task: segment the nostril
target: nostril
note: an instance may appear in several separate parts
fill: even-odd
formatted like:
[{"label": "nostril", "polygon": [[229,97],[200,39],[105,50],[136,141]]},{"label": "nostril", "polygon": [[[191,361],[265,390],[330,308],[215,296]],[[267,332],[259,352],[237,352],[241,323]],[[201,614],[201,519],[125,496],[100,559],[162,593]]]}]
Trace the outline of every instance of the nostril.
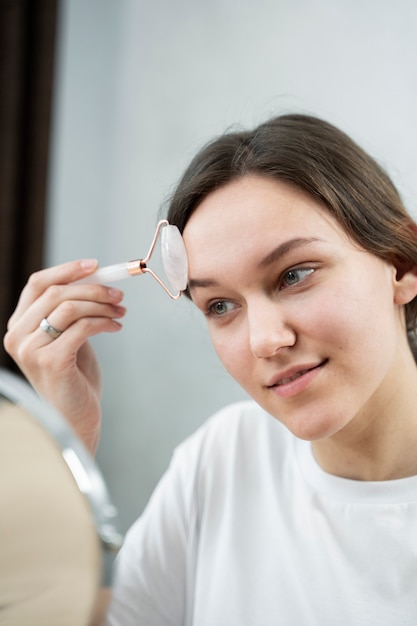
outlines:
[{"label": "nostril", "polygon": [[247,319],[250,347],[253,355],[258,358],[269,358],[275,355],[280,349],[293,346],[296,341],[296,335],[295,330],[289,322],[281,304],[272,299],[267,294],[259,293],[246,300],[247,310]]},{"label": "nostril", "polygon": [[281,332],[273,331],[262,331],[252,336],[250,342],[253,355],[258,358],[270,358],[277,354],[282,349],[294,346],[296,342],[296,336],[295,332],[288,328],[280,331]]}]

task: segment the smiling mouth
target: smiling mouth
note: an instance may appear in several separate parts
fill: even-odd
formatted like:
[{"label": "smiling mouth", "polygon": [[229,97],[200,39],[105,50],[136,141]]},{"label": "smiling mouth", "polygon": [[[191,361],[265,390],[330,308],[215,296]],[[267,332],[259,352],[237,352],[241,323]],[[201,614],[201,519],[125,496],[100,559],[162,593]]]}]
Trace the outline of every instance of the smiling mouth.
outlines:
[{"label": "smiling mouth", "polygon": [[301,370],[290,377],[284,378],[278,381],[273,385],[270,386],[273,387],[278,387],[283,386],[292,382],[298,378],[299,378],[309,372],[317,369],[320,368],[327,363],[327,358],[326,360],[311,368]]}]

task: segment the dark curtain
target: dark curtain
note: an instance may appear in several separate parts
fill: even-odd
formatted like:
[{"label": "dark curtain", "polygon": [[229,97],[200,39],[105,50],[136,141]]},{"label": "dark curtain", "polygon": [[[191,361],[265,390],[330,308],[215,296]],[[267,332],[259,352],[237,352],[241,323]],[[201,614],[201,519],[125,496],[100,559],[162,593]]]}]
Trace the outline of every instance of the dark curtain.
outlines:
[{"label": "dark curtain", "polygon": [[[44,236],[49,145],[58,0],[0,0],[0,332],[2,340],[6,330],[7,321],[16,306],[19,294],[31,272],[41,268],[44,254]],[[16,369],[12,361],[5,352],[1,341],[0,366]]]}]

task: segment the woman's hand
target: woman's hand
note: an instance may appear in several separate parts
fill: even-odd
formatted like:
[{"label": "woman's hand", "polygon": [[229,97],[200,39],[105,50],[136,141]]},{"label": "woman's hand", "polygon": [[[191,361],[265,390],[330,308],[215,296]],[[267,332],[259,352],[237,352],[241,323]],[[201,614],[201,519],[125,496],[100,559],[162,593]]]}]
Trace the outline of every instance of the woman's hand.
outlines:
[{"label": "woman's hand", "polygon": [[[99,365],[87,338],[102,332],[120,331],[121,325],[116,319],[124,316],[126,309],[119,305],[124,295],[120,290],[101,285],[75,284],[70,283],[87,276],[97,269],[97,262],[92,259],[72,262],[37,272],[31,276],[22,292],[16,309],[9,321],[4,343],[6,351],[11,355],[34,388],[54,406],[70,423],[88,449],[94,454],[99,439],[101,415],[100,405],[101,385]],[[40,323],[45,317],[53,328],[63,331],[55,338],[40,328]]]}]

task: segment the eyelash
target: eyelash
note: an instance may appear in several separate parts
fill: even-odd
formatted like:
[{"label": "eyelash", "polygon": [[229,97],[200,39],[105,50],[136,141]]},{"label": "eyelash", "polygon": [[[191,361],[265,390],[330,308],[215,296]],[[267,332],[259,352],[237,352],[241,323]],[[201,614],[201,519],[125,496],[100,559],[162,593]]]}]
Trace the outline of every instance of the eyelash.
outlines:
[{"label": "eyelash", "polygon": [[206,316],[210,318],[218,318],[222,317],[228,313],[230,311],[226,311],[222,313],[216,313],[215,311],[215,307],[219,305],[233,304],[229,301],[225,300],[219,300],[214,302],[209,305],[206,312]]},{"label": "eyelash", "polygon": [[[304,268],[292,268],[285,271],[281,276],[279,280],[279,289],[287,289],[297,285],[304,280],[316,270],[310,267],[306,267]],[[221,313],[215,313],[215,307],[219,305],[223,306],[233,304],[232,302],[225,300],[218,300],[211,303],[208,307],[206,311],[206,316],[209,317],[216,318],[214,317],[220,318],[226,315],[229,311],[225,311]],[[294,283],[289,285],[284,284],[290,274],[302,273],[303,271],[306,275],[302,278],[301,278]]]},{"label": "eyelash", "polygon": [[[310,267],[302,267],[300,268],[293,268],[286,270],[283,274],[279,284],[281,288],[286,289],[290,287],[294,286],[298,284],[304,280],[316,270]],[[285,278],[292,274],[299,273],[303,272],[306,274],[303,278],[290,285],[283,286]]]}]

